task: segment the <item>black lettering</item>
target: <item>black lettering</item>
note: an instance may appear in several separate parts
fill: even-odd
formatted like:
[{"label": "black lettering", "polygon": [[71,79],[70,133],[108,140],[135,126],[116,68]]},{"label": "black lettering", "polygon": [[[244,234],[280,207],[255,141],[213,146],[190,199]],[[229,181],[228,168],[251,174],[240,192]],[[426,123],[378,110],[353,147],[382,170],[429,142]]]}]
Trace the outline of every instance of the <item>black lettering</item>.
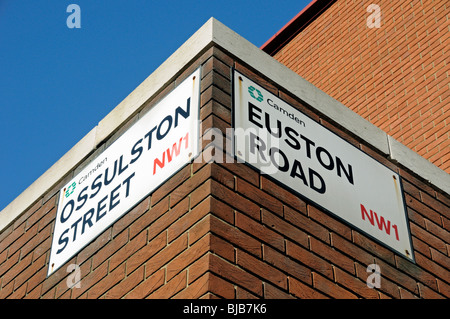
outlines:
[{"label": "black lettering", "polygon": [[[143,150],[143,147],[141,146],[139,146],[143,139],[139,139],[134,145],[131,151],[131,155],[134,156],[137,154],[137,156],[130,161],[130,164],[132,164],[137,161],[142,154]],[[140,147],[137,147],[138,146]]]},{"label": "black lettering", "polygon": [[116,174],[117,164],[117,160],[115,160],[114,165],[114,171],[112,176],[111,179],[108,179],[109,166],[105,171],[105,175],[104,182],[105,185],[109,185],[114,179]]},{"label": "black lettering", "polygon": [[310,145],[315,146],[315,143],[309,139],[302,135],[299,136],[306,142],[306,149],[307,157],[310,158],[311,158],[311,150]]},{"label": "black lettering", "polygon": [[148,150],[152,149],[151,148],[152,140],[152,134],[157,128],[156,126],[150,130],[145,136],[147,139],[148,137]]},{"label": "black lettering", "polygon": [[297,177],[301,179],[306,186],[308,186],[308,184],[301,164],[298,160],[294,160],[292,168],[290,174],[291,177],[295,178]]},{"label": "black lettering", "polygon": [[261,120],[261,116],[255,113],[254,110],[258,111],[260,114],[262,111],[262,110],[253,104],[249,102],[248,115],[249,121],[261,128],[263,128],[263,125],[255,121],[254,118]]},{"label": "black lettering", "polygon": [[[297,133],[294,129],[290,127],[286,127],[285,130],[286,135],[291,139],[289,140],[286,138],[285,140],[288,145],[292,148],[296,150],[299,150],[301,147],[300,143],[296,137],[299,137],[299,133]],[[295,136],[295,137],[292,135],[290,134],[294,134]]]},{"label": "black lettering", "polygon": [[336,161],[337,171],[338,176],[341,177],[341,170],[342,170],[347,178],[348,181],[353,185],[354,185],[354,183],[352,167],[349,163],[347,166],[348,166],[348,169],[346,170],[340,158],[338,157],[336,157]]},{"label": "black lettering", "polygon": [[86,223],[87,224],[88,224],[90,228],[91,226],[92,228],[93,224],[91,220],[94,214],[95,210],[96,209],[92,208],[90,210],[83,215],[82,231],[81,234],[84,234],[85,230]]},{"label": "black lettering", "polygon": [[89,198],[92,198],[97,195],[97,194],[100,190],[102,186],[102,184],[100,180],[98,184],[97,181],[97,180],[101,179],[102,175],[103,174],[99,174],[95,179],[92,184],[91,186],[91,190],[97,189],[97,191],[92,194],[91,194]]},{"label": "black lettering", "polygon": [[66,247],[69,241],[67,234],[69,230],[69,228],[67,228],[61,235],[59,239],[58,238],[58,243],[59,245],[63,245],[63,247],[62,247],[57,250],[56,254],[60,254]]},{"label": "black lettering", "polygon": [[[164,138],[169,132],[171,128],[172,124],[172,116],[168,115],[163,119],[158,127],[157,132],[157,139],[160,140]],[[166,131],[162,134],[161,133],[161,127],[162,127],[164,122],[166,122],[167,120],[168,124]]]},{"label": "black lettering", "polygon": [[78,197],[78,202],[83,201],[78,207],[77,205],[76,211],[77,211],[83,207],[86,202],[88,198],[88,195],[83,193],[88,189],[88,186],[86,186],[80,193]]},{"label": "black lettering", "polygon": [[[264,151],[266,150],[266,146],[264,142],[260,140],[259,136],[256,135],[251,132],[250,133],[250,152],[253,154],[255,154],[255,149],[258,150],[259,153],[264,162],[266,159],[263,152]],[[258,141],[258,143],[255,142]]]},{"label": "black lettering", "polygon": [[108,197],[108,195],[107,195],[99,201],[98,204],[96,218],[96,222],[97,222],[106,215],[107,212],[101,213],[106,207],[106,204],[102,205],[104,201],[106,201]]},{"label": "black lettering", "polygon": [[[73,211],[75,205],[73,200],[72,199],[68,201],[66,205],[65,205],[61,214],[61,218],[60,219],[61,223],[65,223],[70,217]],[[65,218],[65,213],[66,209],[69,205],[70,203],[70,212],[68,216],[66,217]]]},{"label": "black lettering", "polygon": [[[332,157],[331,155],[325,148],[321,147],[317,147],[316,151],[316,155],[319,162],[323,167],[329,170],[333,170],[334,166],[334,162]],[[327,163],[324,162],[322,158],[321,154],[323,154],[325,153],[328,158]]]},{"label": "black lettering", "polygon": [[127,184],[126,185],[126,196],[124,197],[128,197],[129,196],[130,184],[131,179],[135,176],[135,175],[134,171],[128,178],[126,178],[122,184],[123,185]]},{"label": "black lettering", "polygon": [[121,186],[121,184],[118,185],[118,186],[111,191],[110,200],[109,211],[110,211],[116,207],[120,202],[120,200],[113,202],[119,197],[119,193],[115,194],[115,193]]},{"label": "black lettering", "polygon": [[271,126],[269,113],[265,113],[265,124],[266,128],[271,135],[275,137],[280,138],[282,134],[282,132],[281,121],[277,120],[276,119],[277,125],[277,132],[275,133],[274,134],[273,129]]},{"label": "black lettering", "polygon": [[75,241],[76,240],[77,228],[78,223],[82,220],[82,217],[81,217],[73,224],[72,224],[71,228],[75,229],[74,230],[73,235],[73,241]]},{"label": "black lettering", "polygon": [[[310,186],[311,188],[319,193],[324,194],[326,190],[325,182],[324,181],[322,177],[315,171],[310,168],[309,169],[309,178]],[[315,182],[315,178],[313,177],[317,177],[317,178],[320,182],[320,186],[319,188]]]},{"label": "black lettering", "polygon": [[119,160],[119,168],[118,175],[122,175],[120,174],[123,173],[128,167],[128,165],[127,165],[123,168],[122,164],[123,160],[123,156],[122,154]]},{"label": "black lettering", "polygon": [[174,127],[177,127],[178,125],[178,115],[181,114],[186,120],[190,115],[190,98],[188,98],[187,101],[187,105],[186,110],[184,110],[180,107],[177,107],[175,111],[175,123]]},{"label": "black lettering", "polygon": [[[276,167],[278,169],[283,172],[287,172],[289,169],[289,162],[285,154],[279,149],[275,147],[273,147],[269,149],[269,156],[270,154],[271,161]],[[281,166],[278,162],[278,160],[281,157],[276,157],[278,158],[276,161],[275,158],[275,153],[278,153],[283,159],[284,165]]]}]

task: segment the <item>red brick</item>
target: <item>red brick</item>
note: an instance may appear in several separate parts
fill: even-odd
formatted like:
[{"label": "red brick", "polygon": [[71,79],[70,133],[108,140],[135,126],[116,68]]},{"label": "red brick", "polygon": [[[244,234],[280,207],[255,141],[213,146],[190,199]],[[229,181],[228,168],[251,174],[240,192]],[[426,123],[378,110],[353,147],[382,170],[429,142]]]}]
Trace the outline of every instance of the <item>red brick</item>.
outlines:
[{"label": "red brick", "polygon": [[205,254],[210,248],[211,235],[207,233],[203,238],[199,240],[193,245],[189,247],[177,256],[166,265],[166,280],[168,281],[170,280],[181,271],[186,268],[196,260]]},{"label": "red brick", "polygon": [[331,242],[332,246],[356,260],[357,260],[364,264],[368,265],[374,263],[375,257],[367,252],[361,248],[348,241],[336,234],[332,233],[331,236]]},{"label": "red brick", "polygon": [[[103,264],[93,271],[86,276],[81,278],[81,284],[80,282],[81,287],[76,289],[72,289],[72,298],[77,298],[102,279],[108,274],[107,271],[108,265],[107,263],[103,263]],[[82,270],[81,274],[85,273]]]},{"label": "red brick", "polygon": [[125,264],[122,264],[122,265],[118,267],[113,271],[111,272],[91,288],[89,289],[87,297],[90,299],[96,299],[100,297],[101,296],[112,287],[122,280],[125,276]]},{"label": "red brick", "polygon": [[433,290],[426,286],[421,283],[418,283],[419,290],[419,294],[421,298],[428,299],[446,299],[445,297]]},{"label": "red brick", "polygon": [[394,253],[380,244],[372,240],[356,231],[353,231],[353,242],[357,245],[379,257],[388,262],[394,264]]},{"label": "red brick", "polygon": [[188,286],[190,285],[199,278],[209,271],[210,263],[210,257],[211,253],[208,252],[196,260],[191,264],[189,265],[188,272]]},{"label": "red brick", "polygon": [[252,256],[248,254],[243,251],[238,249],[236,254],[237,264],[248,271],[260,277],[265,278],[270,282],[275,285],[281,287],[279,288],[287,289],[287,279],[285,275],[280,271]]},{"label": "red brick", "polygon": [[292,277],[288,277],[289,283],[289,292],[299,298],[304,299],[329,299],[329,297],[321,293],[309,286],[299,281]]},{"label": "red brick", "polygon": [[252,236],[257,238],[265,243],[270,245],[275,248],[281,251],[285,250],[284,238],[277,233],[271,230],[267,227],[256,221],[238,212],[236,214],[236,226],[240,229],[246,232]]},{"label": "red brick", "polygon": [[[41,256],[41,257],[26,268],[20,272],[21,273],[17,275],[14,280],[14,289],[16,289],[21,286],[24,282],[28,281],[32,276],[45,266],[46,262],[46,258],[45,256]],[[25,290],[27,289],[25,284]]]},{"label": "red brick", "polygon": [[150,197],[148,197],[144,199],[131,210],[114,223],[112,230],[112,235],[113,239],[115,237],[138,218],[148,211],[150,203]]},{"label": "red brick", "polygon": [[350,227],[347,226],[340,222],[335,218],[328,214],[323,212],[312,205],[308,205],[308,216],[312,219],[316,220],[319,223],[349,240],[352,238],[352,233]]},{"label": "red brick", "polygon": [[[131,272],[136,269],[146,261],[151,258],[161,250],[166,247],[167,243],[167,234],[163,232],[151,240],[149,243],[138,250],[126,260],[127,268],[127,272]],[[118,264],[116,263],[121,262],[122,256],[118,255],[119,256],[112,259],[113,265]]]},{"label": "red brick", "polygon": [[213,253],[233,263],[235,262],[235,249],[231,243],[229,243],[221,238],[217,237],[218,236],[211,235],[210,248],[211,253]]},{"label": "red brick", "polygon": [[167,212],[162,215],[150,225],[148,229],[149,239],[153,238],[153,237],[169,227],[176,220],[185,214],[189,211],[189,199],[185,198],[175,206]]},{"label": "red brick", "polygon": [[[380,288],[376,288],[379,294],[380,299],[384,298],[388,298],[388,296],[392,296],[394,298],[400,298],[400,294],[398,285],[390,280],[385,276],[384,276],[382,271],[380,268]],[[369,276],[373,274],[373,270],[372,272],[370,268],[368,271],[368,266],[355,263],[356,267],[357,277],[361,280],[366,283]]]},{"label": "red brick", "polygon": [[262,210],[262,222],[269,227],[273,229],[284,236],[291,239],[296,242],[305,247],[308,247],[308,235],[303,231],[299,229],[275,215],[266,210]]},{"label": "red brick", "polygon": [[379,295],[376,289],[368,287],[366,281],[363,281],[344,271],[336,267],[335,268],[335,278],[336,282],[340,284],[355,293],[355,294],[367,299],[378,299]]},{"label": "red brick", "polygon": [[211,259],[210,270],[215,274],[232,282],[236,285],[242,286],[243,288],[260,296],[262,296],[262,284],[261,280],[242,269],[215,255],[211,255]]},{"label": "red brick", "polygon": [[2,278],[2,287],[5,287],[9,282],[15,278],[27,267],[31,264],[32,260],[32,255],[30,254],[21,260],[13,267],[6,271]]},{"label": "red brick", "polygon": [[425,220],[425,227],[427,230],[427,231],[431,233],[440,239],[447,243],[450,243],[450,232],[449,232],[440,226],[442,225],[438,225],[426,219]]},{"label": "red brick", "polygon": [[206,273],[202,275],[202,276],[192,283],[188,284],[188,286],[183,290],[174,296],[174,299],[197,299],[208,293],[209,289],[210,281],[211,283],[210,273]]},{"label": "red brick", "polygon": [[214,216],[210,216],[210,231],[218,236],[223,238],[235,246],[239,247],[248,252],[259,257],[261,256],[261,243],[257,240],[225,222],[219,219]]},{"label": "red brick", "polygon": [[[176,256],[187,248],[187,234],[181,236],[165,248],[145,262],[146,268],[146,273],[151,274],[158,270],[171,260]],[[143,263],[138,263],[139,266]]]},{"label": "red brick", "polygon": [[104,297],[110,299],[117,299],[121,298],[139,284],[139,283],[143,281],[144,277],[144,266],[142,266],[130,275],[129,275],[111,289],[107,291]]},{"label": "red brick", "polygon": [[161,287],[157,290],[150,294],[147,298],[148,299],[167,299],[175,295],[180,291],[186,287],[187,283],[187,271],[183,271],[178,275],[171,280],[166,283]]},{"label": "red brick", "polygon": [[[423,108],[437,107],[433,114],[444,107],[438,93],[433,93],[439,82],[445,82],[447,76],[446,69],[441,63],[443,34],[438,32],[441,20],[445,18],[445,10],[440,2],[425,2],[412,6],[405,6],[383,0],[378,3],[382,11],[383,17],[382,21],[384,33],[380,33],[378,29],[369,29],[363,24],[368,14],[359,2],[334,3],[315,17],[297,34],[284,43],[273,56],[295,72],[360,115],[378,125],[390,135],[401,141],[409,141],[405,144],[413,148],[414,140],[408,140],[423,126],[426,134],[426,121],[430,117]],[[423,156],[428,159],[432,153],[428,150],[424,150]],[[444,115],[438,115],[435,122],[443,122]],[[445,133],[448,129],[448,123],[438,130]],[[429,145],[432,141],[432,135],[423,143]],[[419,109],[422,115],[413,121],[412,117],[417,116]],[[432,18],[427,12],[433,12]]]},{"label": "red brick", "polygon": [[421,228],[422,227],[417,226],[413,223],[410,223],[410,227],[411,235],[416,237],[423,241],[444,254],[447,254],[447,250],[446,243],[439,238],[430,233],[426,230]]},{"label": "red brick", "polygon": [[111,230],[109,227],[92,242],[89,244],[78,253],[76,260],[77,264],[81,265],[83,263],[87,260],[99,250],[106,245],[111,238]]},{"label": "red brick", "polygon": [[56,197],[58,196],[54,196],[45,203],[35,212],[28,217],[27,220],[26,225],[27,223],[26,229],[28,229],[34,225],[36,223],[55,207],[56,203]]},{"label": "red brick", "polygon": [[184,215],[169,226],[168,231],[168,242],[171,242],[181,234],[191,227],[205,216],[211,211],[211,196],[203,201],[187,214]]},{"label": "red brick", "polygon": [[296,298],[292,295],[281,289],[266,282],[264,284],[264,299],[294,299]]},{"label": "red brick", "polygon": [[355,266],[353,260],[326,244],[312,237],[310,239],[311,252],[312,251],[317,254],[329,262],[341,268],[354,275],[355,275]]},{"label": "red brick", "polygon": [[406,205],[410,207],[423,216],[429,219],[438,224],[441,224],[441,221],[440,214],[409,195],[405,193],[405,199]]},{"label": "red brick", "polygon": [[211,175],[211,165],[207,165],[198,171],[191,177],[181,184],[170,193],[170,206],[172,207],[177,204],[180,200],[184,198],[195,189],[200,185],[204,183]]},{"label": "red brick", "polygon": [[[307,214],[306,209],[306,203],[296,195],[285,189],[276,184],[265,177],[261,176],[261,189],[270,194],[274,197],[305,215]],[[273,212],[278,213],[274,209]]]},{"label": "red brick", "polygon": [[[147,232],[142,232],[134,238],[125,245],[116,251],[114,251],[114,255],[112,255],[109,261],[109,267],[110,271],[116,268],[120,264],[136,252],[146,245],[147,241]],[[165,245],[165,241],[161,241],[161,246]]]},{"label": "red brick", "polygon": [[119,249],[123,246],[128,242],[128,234],[127,232],[123,232],[117,237],[106,245],[95,254],[92,259],[92,268],[94,269],[101,264]]},{"label": "red brick", "polygon": [[237,187],[237,192],[240,193],[251,200],[255,202],[275,213],[281,216],[283,211],[283,204],[277,199],[257,188],[251,184],[244,181],[238,178],[236,182]]},{"label": "red brick", "polygon": [[287,241],[286,246],[286,251],[288,256],[298,261],[307,266],[311,269],[313,269],[317,271],[331,279],[333,279],[333,270],[331,264],[324,259],[310,251],[300,246],[295,244],[290,241]]},{"label": "red brick", "polygon": [[450,285],[447,283],[446,283],[438,278],[437,279],[438,290],[439,292],[440,293],[448,298],[450,297]]},{"label": "red brick", "polygon": [[322,276],[316,273],[312,273],[313,279],[313,287],[317,289],[327,295],[333,298],[340,299],[356,299],[357,296],[333,282]]},{"label": "red brick", "polygon": [[260,209],[258,205],[253,202],[234,192],[216,181],[212,180],[211,183],[211,190],[210,194],[238,210],[248,215],[253,218],[258,219],[260,214]]},{"label": "red brick", "polygon": [[290,207],[284,207],[284,215],[285,219],[299,228],[314,236],[323,241],[329,244],[330,242],[329,234],[328,230],[319,224],[295,210],[288,208]]},{"label": "red brick", "polygon": [[165,269],[161,269],[154,273],[143,281],[137,286],[129,293],[125,297],[125,299],[140,299],[144,298],[157,289],[163,285],[164,285],[165,275]]},{"label": "red brick", "polygon": [[311,271],[306,267],[300,264],[294,260],[280,253],[273,249],[268,246],[263,246],[264,254],[264,260],[268,262],[268,263],[285,272],[288,272],[290,275],[295,277],[305,283],[311,284]]},{"label": "red brick", "polygon": [[168,194],[174,189],[179,186],[180,183],[189,177],[191,173],[191,169],[190,165],[187,165],[184,167],[168,180],[164,183],[157,189],[153,192],[151,196],[151,200],[152,206],[154,205]]},{"label": "red brick", "polygon": [[[419,266],[423,269],[431,273],[433,275],[428,276],[430,281],[432,281],[431,277],[434,276],[440,278],[444,280],[450,278],[450,271],[422,255],[418,253],[415,256],[416,260],[416,264]],[[447,263],[446,267],[450,266],[450,263]]]}]

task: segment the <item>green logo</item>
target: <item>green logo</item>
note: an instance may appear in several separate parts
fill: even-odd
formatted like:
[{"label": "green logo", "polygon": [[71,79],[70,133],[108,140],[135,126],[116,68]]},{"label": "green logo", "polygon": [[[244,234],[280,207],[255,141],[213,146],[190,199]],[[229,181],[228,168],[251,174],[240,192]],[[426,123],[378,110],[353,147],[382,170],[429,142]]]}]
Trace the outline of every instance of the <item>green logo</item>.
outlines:
[{"label": "green logo", "polygon": [[65,197],[67,198],[68,197],[74,192],[76,186],[76,182],[73,182],[67,189],[65,193]]},{"label": "green logo", "polygon": [[[259,90],[252,86],[251,85],[248,89],[249,94],[255,99],[260,102],[264,101],[263,100],[263,96],[261,92]],[[256,90],[256,94],[259,96],[255,96],[255,92]]]}]

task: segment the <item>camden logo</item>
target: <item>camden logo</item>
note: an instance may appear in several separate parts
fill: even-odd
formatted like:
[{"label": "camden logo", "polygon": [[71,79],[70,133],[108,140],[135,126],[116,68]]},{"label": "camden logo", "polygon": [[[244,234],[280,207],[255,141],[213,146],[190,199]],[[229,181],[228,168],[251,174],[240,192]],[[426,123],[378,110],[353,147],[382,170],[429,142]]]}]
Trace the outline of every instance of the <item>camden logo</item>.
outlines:
[{"label": "camden logo", "polygon": [[[252,86],[250,86],[249,88],[248,86],[248,91],[251,96],[258,101],[261,102],[263,101],[263,96],[261,92],[259,90]],[[255,94],[256,91],[256,96]]]},{"label": "camden logo", "polygon": [[68,198],[74,191],[76,187],[76,182],[73,182],[68,188],[64,190],[65,193],[65,197]]}]

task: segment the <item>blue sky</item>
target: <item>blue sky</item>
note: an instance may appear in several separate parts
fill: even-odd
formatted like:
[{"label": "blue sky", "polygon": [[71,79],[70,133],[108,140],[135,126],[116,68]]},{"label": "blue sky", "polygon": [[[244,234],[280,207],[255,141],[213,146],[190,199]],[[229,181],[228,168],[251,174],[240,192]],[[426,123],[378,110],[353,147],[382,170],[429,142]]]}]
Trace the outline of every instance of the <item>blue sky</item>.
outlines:
[{"label": "blue sky", "polygon": [[[68,0],[0,0],[0,211],[5,207],[49,168],[86,134],[210,18],[214,17],[257,46],[261,46],[308,4],[310,0],[265,1],[229,0],[161,1],[139,0]],[[81,29],[69,29],[66,24],[67,17],[71,14],[66,12],[67,6],[73,3],[79,5],[81,12]]]}]

